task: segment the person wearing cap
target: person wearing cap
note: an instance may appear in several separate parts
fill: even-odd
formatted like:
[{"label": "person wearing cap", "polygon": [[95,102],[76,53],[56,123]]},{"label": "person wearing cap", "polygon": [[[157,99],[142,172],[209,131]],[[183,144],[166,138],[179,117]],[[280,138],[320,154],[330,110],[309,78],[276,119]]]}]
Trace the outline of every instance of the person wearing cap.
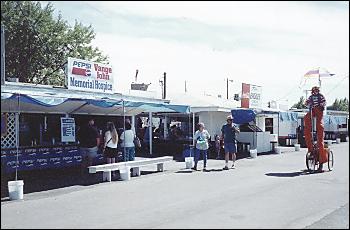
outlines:
[{"label": "person wearing cap", "polygon": [[209,145],[208,140],[210,140],[210,135],[208,131],[206,130],[205,129],[204,123],[199,123],[198,126],[199,130],[196,131],[194,137],[196,150],[195,148],[195,164],[193,168],[191,169],[196,170],[197,170],[197,166],[201,153],[203,156],[204,165],[203,167],[203,171],[206,171],[207,159],[207,152],[209,148]]},{"label": "person wearing cap", "polygon": [[[319,150],[320,157],[319,158],[319,163],[320,165],[319,170],[322,171],[323,163],[327,163],[328,159],[327,153],[324,147],[324,133],[323,116],[323,112],[326,106],[326,101],[324,96],[320,92],[319,87],[315,86],[311,89],[311,94],[305,103],[310,109],[313,117],[316,117],[316,121],[317,139]],[[313,142],[311,133],[312,131],[312,124],[310,110],[304,117],[304,129],[305,141],[309,152],[313,151]]]},{"label": "person wearing cap", "polygon": [[225,165],[224,170],[228,170],[229,168],[228,169],[229,154],[232,154],[232,159],[233,163],[232,164],[232,168],[235,168],[236,152],[236,133],[240,132],[239,128],[233,123],[233,118],[230,114],[228,117],[227,115],[227,124],[223,125],[221,130],[222,134],[220,138],[224,140],[225,160]]}]

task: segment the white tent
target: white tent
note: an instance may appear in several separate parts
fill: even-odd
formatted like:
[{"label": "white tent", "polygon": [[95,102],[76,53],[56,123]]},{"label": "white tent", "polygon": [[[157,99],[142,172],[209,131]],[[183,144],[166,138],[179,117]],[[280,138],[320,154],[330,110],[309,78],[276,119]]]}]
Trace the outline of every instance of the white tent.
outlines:
[{"label": "white tent", "polygon": [[175,104],[189,105],[191,108],[191,113],[193,113],[193,116],[199,116],[199,121],[204,123],[213,140],[215,134],[220,135],[221,133],[221,129],[222,125],[226,123],[227,116],[231,114],[231,110],[236,107],[240,106],[240,102],[231,100],[228,100],[211,96],[203,95],[191,95],[187,93],[183,93],[181,94],[177,94],[169,95],[170,101]]}]

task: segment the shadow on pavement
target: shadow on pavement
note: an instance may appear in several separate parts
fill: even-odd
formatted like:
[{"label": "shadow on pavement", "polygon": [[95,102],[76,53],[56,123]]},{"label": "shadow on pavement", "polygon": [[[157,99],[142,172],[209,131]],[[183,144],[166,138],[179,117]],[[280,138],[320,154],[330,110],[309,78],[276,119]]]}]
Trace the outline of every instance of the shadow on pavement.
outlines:
[{"label": "shadow on pavement", "polygon": [[174,173],[188,173],[186,174],[190,173],[194,173],[193,172],[192,170],[188,170],[184,169],[185,170],[180,170]]},{"label": "shadow on pavement", "polygon": [[146,175],[150,174],[159,173],[158,171],[153,171],[141,170],[141,175]]},{"label": "shadow on pavement", "polygon": [[302,171],[294,172],[288,172],[272,173],[268,173],[264,174],[267,176],[282,177],[295,177],[305,175],[315,174],[327,172],[328,171],[316,171],[300,170]]},{"label": "shadow on pavement", "polygon": [[[45,191],[62,188],[74,186],[88,186],[100,183],[102,182],[102,174],[88,174],[84,176],[81,175],[80,168],[73,167],[71,168],[51,169],[43,170],[20,172],[18,174],[18,180],[23,180],[24,182],[23,190],[24,194]],[[2,175],[1,182],[1,202],[5,201],[5,199],[8,195],[7,182],[14,179],[14,175],[10,174],[5,176]]]},{"label": "shadow on pavement", "polygon": [[208,169],[205,171],[203,172],[219,172],[223,171],[222,167],[221,169]]},{"label": "shadow on pavement", "polygon": [[302,172],[290,172],[286,173],[267,173],[264,175],[268,176],[281,177],[294,177],[298,176],[305,175],[308,173]]}]

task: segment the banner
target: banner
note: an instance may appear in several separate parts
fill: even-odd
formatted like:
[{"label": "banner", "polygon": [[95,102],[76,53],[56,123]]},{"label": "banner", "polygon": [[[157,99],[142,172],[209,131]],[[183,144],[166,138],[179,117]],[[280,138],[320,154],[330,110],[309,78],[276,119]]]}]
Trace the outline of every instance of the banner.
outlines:
[{"label": "banner", "polygon": [[260,86],[252,85],[244,83],[242,83],[242,87],[241,106],[243,108],[260,108],[262,107],[261,102],[262,87]]},{"label": "banner", "polygon": [[260,108],[262,107],[261,102],[262,86],[250,85],[250,95],[249,108]]},{"label": "banner", "polygon": [[62,116],[61,121],[61,142],[75,142],[75,122],[74,118],[63,118]]},{"label": "banner", "polygon": [[68,58],[68,68],[67,75],[68,79],[67,80],[68,89],[96,92],[109,93],[113,93],[113,74],[112,67],[109,65],[92,62],[74,58]]}]

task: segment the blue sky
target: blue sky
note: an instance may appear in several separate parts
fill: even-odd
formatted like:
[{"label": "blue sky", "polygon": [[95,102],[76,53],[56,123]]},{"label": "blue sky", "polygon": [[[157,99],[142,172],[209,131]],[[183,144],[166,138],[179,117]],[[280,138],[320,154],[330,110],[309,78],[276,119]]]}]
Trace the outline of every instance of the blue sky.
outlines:
[{"label": "blue sky", "polygon": [[[136,69],[139,69],[139,81],[151,84],[150,89],[160,95],[161,90],[158,82],[165,70],[168,76],[168,91],[170,96],[184,91],[184,81],[186,80],[189,94],[201,96],[205,94],[218,95],[226,95],[226,77],[234,80],[230,85],[230,96],[240,92],[242,82],[263,86],[263,101],[282,99],[280,103],[291,105],[303,94],[303,88],[297,88],[304,73],[314,67],[323,67],[336,74],[335,78],[322,80],[322,90],[329,101],[349,95],[349,80],[345,77],[349,72],[349,2],[344,2],[52,2],[55,7],[72,26],[75,19],[87,25],[91,24],[96,32],[96,38],[93,44],[97,46],[107,54],[114,69],[117,92],[128,93]],[[315,79],[307,82],[305,89],[317,83]]]}]

